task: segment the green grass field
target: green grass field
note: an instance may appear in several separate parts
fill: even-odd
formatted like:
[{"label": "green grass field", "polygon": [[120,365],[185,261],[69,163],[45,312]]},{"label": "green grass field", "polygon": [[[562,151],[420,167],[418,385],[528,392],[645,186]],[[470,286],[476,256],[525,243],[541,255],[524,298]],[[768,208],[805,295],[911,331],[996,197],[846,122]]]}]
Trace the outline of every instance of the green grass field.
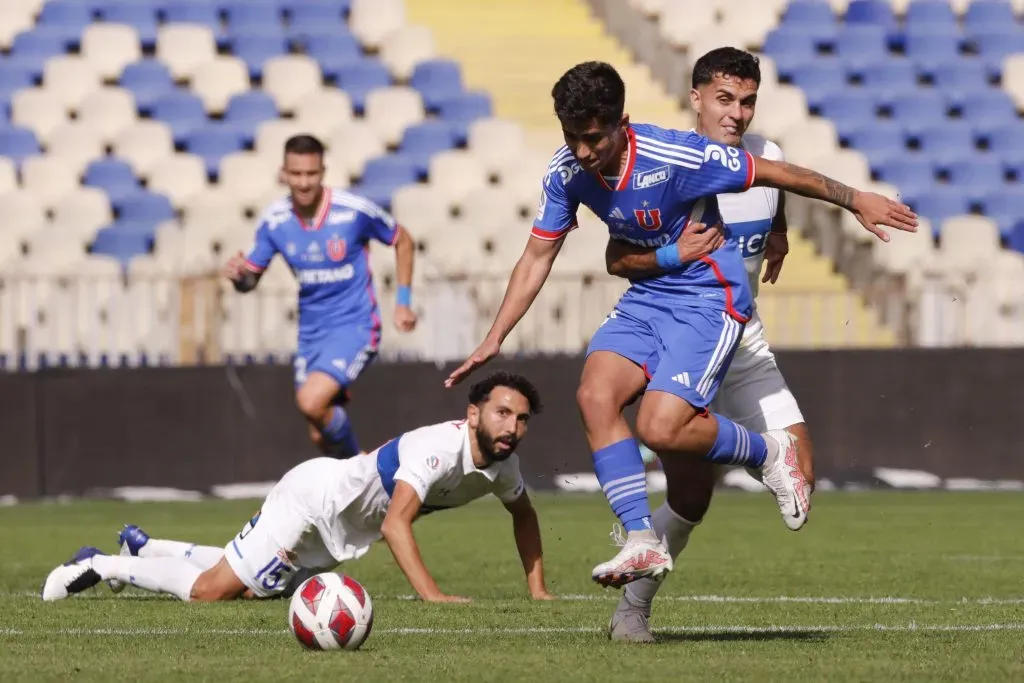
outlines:
[{"label": "green grass field", "polygon": [[652,647],[609,643],[604,631],[617,594],[590,583],[590,568],[614,552],[607,535],[612,519],[602,498],[586,496],[536,496],[544,531],[549,587],[563,598],[553,604],[528,601],[506,512],[490,501],[424,518],[416,528],[427,562],[445,591],[475,598],[469,605],[427,605],[407,599],[410,589],[382,544],[343,569],[365,585],[376,603],[375,631],[360,652],[305,652],[286,629],[286,601],[192,605],[128,590],[116,597],[104,586],[64,602],[43,604],[36,593],[47,572],[82,544],[96,544],[113,552],[116,529],[123,522],[137,523],[156,536],[223,546],[258,506],[258,501],[150,504],[105,502],[25,505],[0,510],[0,681],[203,681],[610,681],[640,679],[655,681],[1024,681],[1024,495],[1007,493],[820,493],[809,526],[798,534],[786,531],[769,496],[723,492],[666,584],[652,621],[661,641]]}]

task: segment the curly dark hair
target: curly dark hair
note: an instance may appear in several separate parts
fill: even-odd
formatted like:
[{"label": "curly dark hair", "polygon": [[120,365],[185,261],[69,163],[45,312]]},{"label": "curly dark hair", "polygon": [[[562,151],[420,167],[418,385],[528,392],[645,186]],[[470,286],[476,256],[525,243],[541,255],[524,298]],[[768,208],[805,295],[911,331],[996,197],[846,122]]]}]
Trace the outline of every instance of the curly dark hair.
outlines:
[{"label": "curly dark hair", "polygon": [[701,86],[710,84],[716,75],[720,75],[738,78],[743,80],[752,79],[760,86],[761,76],[758,58],[751,53],[732,47],[721,47],[710,51],[699,58],[694,65],[691,80],[691,87],[695,89]]},{"label": "curly dark hair", "polygon": [[486,401],[495,387],[506,387],[521,393],[528,401],[531,414],[539,414],[543,409],[538,391],[532,383],[523,376],[513,373],[502,371],[497,371],[472,386],[469,393],[469,403],[478,406]]},{"label": "curly dark hair", "polygon": [[583,124],[596,120],[603,125],[615,125],[622,119],[625,103],[625,86],[620,74],[610,65],[604,62],[591,61],[578,64],[570,69],[555,83],[552,92],[555,113],[562,123]]}]

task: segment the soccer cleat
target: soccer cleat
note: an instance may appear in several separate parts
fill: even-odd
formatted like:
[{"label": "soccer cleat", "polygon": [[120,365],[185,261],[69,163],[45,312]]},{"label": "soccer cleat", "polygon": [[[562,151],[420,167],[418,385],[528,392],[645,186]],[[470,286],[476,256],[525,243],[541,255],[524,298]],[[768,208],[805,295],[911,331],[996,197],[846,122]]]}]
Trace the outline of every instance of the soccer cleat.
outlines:
[{"label": "soccer cleat", "polygon": [[633,533],[624,538],[622,531],[618,525],[614,525],[611,536],[615,544],[622,547],[618,554],[609,561],[597,565],[592,572],[592,579],[602,586],[620,587],[639,579],[647,577],[659,582],[673,567],[673,560],[665,546],[651,531]]},{"label": "soccer cleat", "polygon": [[59,566],[50,572],[40,590],[40,595],[43,601],[53,601],[63,599],[93,587],[100,583],[101,577],[92,567],[92,558],[97,555],[105,555],[98,548],[88,546],[80,548],[69,562]]},{"label": "soccer cleat", "polygon": [[810,487],[799,466],[796,438],[784,430],[772,430],[763,434],[768,447],[767,458],[760,472],[760,480],[775,497],[781,514],[787,526],[794,531],[801,529],[807,521],[810,507]]},{"label": "soccer cleat", "polygon": [[647,644],[657,642],[650,630],[649,623],[650,612],[630,603],[627,597],[623,595],[618,604],[616,610],[613,614],[609,623],[609,639],[615,641],[642,643]]},{"label": "soccer cleat", "polygon": [[[133,525],[124,525],[118,536],[118,542],[121,556],[138,556],[139,551],[151,538],[140,527]],[[106,581],[112,592],[117,593],[121,592],[126,586],[126,584],[116,579],[111,579]]]}]

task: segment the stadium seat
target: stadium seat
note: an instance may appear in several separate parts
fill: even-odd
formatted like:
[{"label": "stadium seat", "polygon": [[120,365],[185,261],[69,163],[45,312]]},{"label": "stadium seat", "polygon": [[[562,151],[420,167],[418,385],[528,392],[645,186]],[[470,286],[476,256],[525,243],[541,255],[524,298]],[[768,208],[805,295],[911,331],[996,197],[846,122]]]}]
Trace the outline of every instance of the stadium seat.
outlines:
[{"label": "stadium seat", "polygon": [[1000,78],[1003,60],[1013,54],[1024,52],[1024,33],[1011,26],[996,32],[975,33],[972,40],[991,78]]},{"label": "stadium seat", "polygon": [[488,118],[493,115],[491,99],[485,92],[468,92],[443,100],[439,104],[439,116],[455,132],[455,145],[465,145],[468,138],[468,129],[470,124],[477,120]]},{"label": "stadium seat", "polygon": [[[427,174],[434,192],[437,192],[446,203],[454,205],[462,201],[470,194],[488,186],[486,170],[478,159],[465,150],[450,150],[435,154],[430,159]],[[535,196],[538,181],[536,176],[532,180]]]},{"label": "stadium seat", "polygon": [[783,77],[788,77],[794,68],[808,63],[818,56],[817,48],[814,42],[813,34],[792,30],[790,26],[785,25],[767,34],[762,49],[763,53],[769,56],[774,61],[779,75]]},{"label": "stadium seat", "polygon": [[1000,89],[991,88],[976,93],[962,102],[959,106],[962,117],[974,127],[989,129],[1003,125],[1019,124],[1016,107],[1005,92]]},{"label": "stadium seat", "polygon": [[981,204],[988,195],[1005,185],[1004,172],[1002,165],[998,159],[985,157],[965,158],[949,165],[948,171],[950,184],[966,195],[972,203]]},{"label": "stadium seat", "polygon": [[852,129],[843,138],[847,144],[866,155],[874,168],[884,161],[899,156],[905,156],[907,152],[906,143],[906,134],[902,126],[895,122],[882,120],[867,122],[863,127]]},{"label": "stadium seat", "polygon": [[23,11],[19,8],[5,4],[0,7],[0,50],[9,50],[15,37],[20,33],[30,30],[34,24],[32,13]]},{"label": "stadium seat", "polygon": [[340,67],[337,71],[335,79],[339,87],[346,91],[352,100],[353,108],[358,114],[364,112],[367,95],[374,89],[387,87],[392,84],[390,74],[382,63],[373,58],[363,58],[359,60],[348,63]]},{"label": "stadium seat", "polygon": [[801,24],[815,27],[830,26],[836,22],[836,18],[831,8],[825,3],[808,0],[796,0],[789,3],[782,17],[782,24],[787,26]]},{"label": "stadium seat", "polygon": [[[35,81],[33,70],[29,66],[13,64],[5,60],[0,60],[0,110],[5,114],[11,100],[15,93],[23,89],[32,87]],[[1,123],[6,116],[0,116]]]},{"label": "stadium seat", "polygon": [[184,140],[184,147],[188,153],[201,157],[204,161],[206,174],[211,177],[215,177],[220,165],[221,159],[228,154],[238,151],[244,147],[243,140],[239,138],[235,130],[218,122],[211,122],[205,126],[192,131]]},{"label": "stadium seat", "polygon": [[952,270],[977,272],[979,268],[986,267],[1000,250],[1000,237],[998,229],[992,221],[982,216],[959,216],[945,220],[940,227],[939,236],[940,250],[942,254],[943,266]]},{"label": "stadium seat", "polygon": [[920,216],[922,216],[935,226],[939,226],[944,221],[949,218],[970,213],[970,202],[967,196],[955,187],[936,187],[935,189],[913,196],[904,196],[903,200]]},{"label": "stadium seat", "polygon": [[43,6],[36,20],[37,26],[44,30],[61,35],[64,39],[66,47],[78,47],[82,31],[92,22],[91,9],[87,4],[73,0],[49,0]]},{"label": "stadium seat", "polygon": [[265,64],[262,82],[263,90],[274,99],[279,111],[286,114],[293,113],[299,102],[306,96],[322,88],[322,75],[316,62],[307,56],[295,55],[283,55],[269,59]]},{"label": "stadium seat", "polygon": [[946,122],[948,110],[945,94],[937,89],[916,89],[916,90],[894,97],[888,106],[892,119],[896,122],[911,136],[915,136],[926,128],[940,126]]},{"label": "stadium seat", "polygon": [[860,88],[851,88],[841,92],[837,93],[831,98],[820,103],[820,113],[831,120],[835,125],[841,136],[851,130],[860,129],[868,122],[874,121],[878,110],[875,94],[866,89]]},{"label": "stadium seat", "polygon": [[37,28],[17,34],[13,41],[6,62],[11,65],[16,65],[30,69],[36,78],[41,77],[45,63],[50,57],[64,53],[67,41],[61,34],[41,28]]},{"label": "stadium seat", "polygon": [[886,104],[907,91],[915,89],[918,84],[918,78],[913,64],[906,58],[893,58],[887,62],[867,67],[861,75],[863,87],[872,91],[877,101]]},{"label": "stadium seat", "polygon": [[911,2],[906,11],[905,20],[908,28],[915,28],[919,26],[948,26],[955,27],[957,23],[957,18],[948,2],[933,1],[923,1]]},{"label": "stadium seat", "polygon": [[104,144],[111,144],[119,132],[131,125],[137,120],[137,108],[131,93],[126,89],[114,87],[106,87],[95,91],[84,98],[78,106],[76,120],[88,125],[99,133]]},{"label": "stadium seat", "polygon": [[339,35],[323,34],[308,36],[303,42],[304,52],[318,63],[321,71],[326,78],[333,82],[337,80],[342,69],[352,64],[363,62],[363,52],[358,40],[350,34],[343,33]]},{"label": "stadium seat", "polygon": [[432,120],[415,125],[406,129],[399,146],[399,152],[404,156],[414,161],[420,178],[426,177],[430,159],[433,154],[451,149],[455,144],[455,133],[450,125],[442,121]]},{"label": "stadium seat", "polygon": [[119,77],[119,85],[131,91],[141,114],[150,114],[157,101],[175,91],[174,81],[170,71],[164,64],[154,59],[145,59],[126,66]]},{"label": "stadium seat", "polygon": [[421,62],[429,60],[436,56],[436,48],[433,35],[429,28],[422,26],[410,26],[406,25],[391,32],[384,37],[380,50],[380,58],[397,81],[404,82],[411,78],[416,65]]},{"label": "stadium seat", "polygon": [[963,17],[964,26],[969,31],[975,33],[983,32],[987,29],[1008,25],[1016,24],[1013,5],[1005,0],[975,0],[968,5]]},{"label": "stadium seat", "polygon": [[175,207],[181,208],[187,205],[189,201],[208,190],[208,180],[205,162],[201,157],[187,154],[176,154],[167,157],[155,164],[150,171],[147,188],[151,191],[168,197]]},{"label": "stadium seat", "polygon": [[155,56],[168,66],[174,79],[190,79],[198,68],[214,60],[217,54],[214,30],[206,26],[191,24],[172,24],[163,24],[159,29]]},{"label": "stadium seat", "polygon": [[350,96],[346,92],[333,88],[328,88],[306,95],[299,103],[295,113],[295,120],[310,133],[322,139],[327,138],[337,126],[351,120],[352,116],[353,105]]},{"label": "stadium seat", "polygon": [[105,152],[105,146],[99,134],[88,125],[83,125],[78,122],[66,122],[52,131],[46,141],[47,155],[60,159],[69,166],[83,173],[88,163],[103,156]]},{"label": "stadium seat", "polygon": [[23,236],[33,231],[45,222],[46,218],[45,207],[37,198],[26,192],[16,191],[0,195],[0,202],[4,208],[4,232],[10,232],[19,236]]},{"label": "stadium seat", "polygon": [[353,120],[336,127],[329,136],[327,142],[329,149],[328,165],[338,169],[345,168],[350,177],[356,178],[362,175],[366,164],[371,160],[386,154],[386,144],[371,125],[362,120]]},{"label": "stadium seat", "polygon": [[929,159],[915,156],[907,156],[902,158],[898,157],[882,163],[876,170],[880,180],[899,188],[902,194],[906,196],[914,196],[926,193],[932,189],[935,181],[935,168]]},{"label": "stadium seat", "polygon": [[151,234],[138,229],[127,229],[121,224],[115,224],[98,231],[90,249],[91,253],[99,255],[106,255],[116,259],[124,265],[135,257],[150,252],[152,248],[153,238]]},{"label": "stadium seat", "polygon": [[789,75],[792,84],[803,90],[809,106],[814,110],[820,110],[824,103],[849,87],[846,78],[845,66],[836,57],[821,57],[793,69]]},{"label": "stadium seat", "polygon": [[280,26],[282,18],[282,12],[277,3],[259,2],[253,2],[249,0],[229,0],[221,5],[230,30],[240,27],[247,29],[255,29]]},{"label": "stadium seat", "polygon": [[29,129],[14,127],[0,128],[0,156],[6,157],[19,165],[26,158],[40,153],[41,149],[34,133]]},{"label": "stadium seat", "polygon": [[192,132],[205,126],[207,122],[206,112],[202,100],[198,97],[186,91],[175,90],[165,95],[154,103],[151,114],[153,119],[163,122],[170,127],[176,145],[181,145]]},{"label": "stadium seat", "polygon": [[170,127],[158,121],[148,120],[139,120],[120,131],[112,141],[112,151],[114,155],[125,160],[131,165],[137,176],[148,179],[150,173],[160,162],[174,154],[174,142]]},{"label": "stadium seat", "polygon": [[225,109],[223,117],[225,126],[234,127],[235,133],[243,137],[245,145],[251,145],[254,141],[255,131],[261,123],[279,118],[275,101],[267,93],[257,90],[250,90],[232,96],[229,100]]},{"label": "stadium seat", "polygon": [[53,220],[55,225],[74,225],[83,231],[99,229],[103,225],[113,220],[113,212],[108,196],[99,188],[83,187],[61,198],[53,207]]},{"label": "stadium seat", "polygon": [[96,159],[87,166],[83,175],[82,184],[87,187],[102,189],[107,195],[112,206],[116,206],[121,201],[139,190],[139,183],[130,165],[125,161],[114,158]]},{"label": "stadium seat", "polygon": [[1024,190],[1019,186],[1004,186],[1000,188],[992,187],[989,193],[981,198],[980,204],[983,213],[995,223],[1001,235],[1009,239],[1015,226],[1021,219],[1022,214],[1021,209],[1024,204]]},{"label": "stadium seat", "polygon": [[118,208],[118,214],[119,220],[135,222],[149,222],[154,225],[175,218],[175,211],[167,196],[150,192],[140,192],[123,201]]},{"label": "stadium seat", "polygon": [[525,132],[516,122],[507,119],[489,118],[476,121],[469,126],[468,146],[471,153],[480,160],[489,175],[498,175],[504,167],[516,159],[523,149],[527,147]]},{"label": "stadium seat", "polygon": [[232,96],[249,91],[249,77],[248,70],[244,62],[236,57],[219,56],[210,62],[199,66],[191,80],[191,91],[201,99],[207,112],[216,115],[222,114]]},{"label": "stadium seat", "polygon": [[109,0],[100,7],[100,17],[105,24],[93,24],[86,28],[86,34],[95,27],[114,26],[120,29],[130,28],[136,44],[140,43],[145,49],[150,50],[155,46],[158,28],[158,21],[156,9],[153,5],[146,3],[139,3],[132,0]]},{"label": "stadium seat", "polygon": [[104,79],[110,80],[118,77],[126,66],[142,58],[139,35],[134,27],[125,25],[96,23],[87,27],[82,35],[81,55],[96,71]]},{"label": "stadium seat", "polygon": [[915,136],[921,152],[929,156],[942,167],[948,167],[948,164],[958,159],[965,158],[977,153],[973,129],[967,122],[951,120],[938,125],[924,128]]},{"label": "stadium seat", "polygon": [[[70,194],[78,189],[80,179],[76,168],[70,166],[61,159],[48,155],[28,157],[21,165],[21,183],[23,190],[35,198],[47,208],[51,208],[63,197]],[[15,188],[0,186],[0,193],[10,192]]]},{"label": "stadium seat", "polygon": [[232,33],[229,40],[232,55],[241,60],[246,66],[250,77],[254,79],[262,78],[264,64],[268,59],[289,53],[288,41],[279,25],[270,29]]},{"label": "stadium seat", "polygon": [[74,110],[85,96],[101,88],[101,76],[89,62],[79,57],[71,56],[57,56],[47,61],[43,71],[42,86],[58,97],[63,107],[68,110]]},{"label": "stadium seat", "polygon": [[[280,157],[276,155],[263,155],[247,151],[242,151],[226,155],[222,160],[218,173],[218,184],[222,192],[243,205],[257,212],[262,211],[264,207],[259,205],[275,192],[283,192],[283,188],[278,185],[277,174],[280,164]],[[345,187],[349,184],[347,173],[344,180]],[[328,165],[328,174],[333,170]]]},{"label": "stadium seat", "polygon": [[441,102],[461,93],[463,89],[461,69],[457,63],[451,60],[442,59],[423,61],[416,66],[410,79],[410,86],[418,90],[423,98],[424,104],[428,112],[436,112]]},{"label": "stadium seat", "polygon": [[405,86],[394,86],[372,90],[367,96],[364,119],[377,133],[380,138],[389,146],[397,146],[406,128],[424,120],[426,116],[421,96],[416,90]]},{"label": "stadium seat", "polygon": [[390,208],[392,194],[401,186],[416,183],[419,176],[418,162],[398,154],[392,154],[370,160],[366,165],[359,183],[353,185],[353,191],[367,198],[386,209]]},{"label": "stadium seat", "polygon": [[[17,189],[18,185],[18,169],[10,159],[0,157],[0,194],[11,192]],[[23,171],[27,162],[36,157],[30,157],[22,166]]]},{"label": "stadium seat", "polygon": [[404,5],[403,0],[352,0],[348,18],[349,27],[364,46],[373,49],[379,48],[386,36],[393,31],[406,23]]},{"label": "stadium seat", "polygon": [[889,59],[887,40],[887,33],[883,27],[870,24],[846,24],[837,35],[834,44],[834,52],[845,67],[855,73],[860,74],[866,67]]},{"label": "stadium seat", "polygon": [[1024,254],[1024,220],[1018,220],[1008,236],[1008,247],[1018,252]]},{"label": "stadium seat", "polygon": [[47,145],[53,132],[68,121],[67,111],[58,94],[47,89],[39,88],[30,88],[16,92],[12,98],[10,106],[10,120],[12,125],[32,130],[40,142]]},{"label": "stadium seat", "polygon": [[287,10],[289,21],[292,25],[305,23],[318,24],[326,24],[343,22],[351,6],[351,0],[289,0]]},{"label": "stadium seat", "polygon": [[216,4],[207,0],[174,0],[165,3],[162,10],[163,18],[165,24],[193,25],[209,29],[211,36],[219,36],[221,29],[221,22]]},{"label": "stadium seat", "polygon": [[892,8],[887,0],[852,0],[847,7],[845,18],[846,24],[870,24],[879,26],[895,37],[898,29],[897,21]]},{"label": "stadium seat", "polygon": [[947,30],[936,29],[929,26],[927,30],[908,30],[905,39],[904,53],[916,65],[940,62],[949,62],[959,58],[962,38],[955,24]]}]

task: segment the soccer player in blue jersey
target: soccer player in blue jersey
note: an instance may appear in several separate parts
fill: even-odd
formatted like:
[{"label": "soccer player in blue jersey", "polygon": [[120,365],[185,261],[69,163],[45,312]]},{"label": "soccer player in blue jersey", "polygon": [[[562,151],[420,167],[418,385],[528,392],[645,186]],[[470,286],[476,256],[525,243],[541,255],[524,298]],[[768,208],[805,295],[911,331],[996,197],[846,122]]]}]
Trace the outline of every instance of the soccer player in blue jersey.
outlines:
[{"label": "soccer player in blue jersey", "polygon": [[625,85],[611,65],[590,61],[571,68],[556,83],[551,94],[567,145],[557,150],[546,173],[537,220],[525,250],[514,269],[495,322],[481,346],[445,380],[450,387],[499,353],[502,341],[530,306],[545,281],[566,235],[577,226],[576,212],[582,202],[604,221],[613,237],[640,246],[654,247],[665,274],[634,281],[591,341],[577,397],[594,460],[595,470],[612,509],[629,534],[617,556],[593,569],[591,578],[603,585],[622,585],[644,577],[661,577],[673,567],[671,555],[652,529],[642,455],[621,410],[644,384],[643,365],[656,350],[659,362],[640,404],[637,420],[638,437],[663,458],[692,457],[750,468],[774,495],[787,526],[796,530],[804,524],[809,506],[807,481],[799,468],[793,439],[784,429],[755,434],[725,417],[707,411],[732,358],[753,305],[745,268],[735,240],[729,240],[711,255],[692,262],[682,262],[676,241],[689,222],[719,223],[716,194],[742,192],[757,184],[827,201],[850,211],[867,230],[887,240],[881,225],[916,231],[916,216],[908,207],[873,193],[860,192],[808,169],[753,156],[745,150],[713,142],[698,134],[633,123],[624,112]]},{"label": "soccer player in blue jersey", "polygon": [[261,217],[252,251],[246,256],[239,252],[226,264],[225,273],[240,293],[252,291],[275,254],[281,254],[299,282],[299,334],[294,376],[297,406],[309,424],[312,441],[326,454],[344,458],[361,452],[344,405],[348,399],[348,388],[377,355],[381,336],[381,321],[367,253],[372,239],[395,248],[398,291],[394,319],[395,328],[405,333],[415,328],[416,316],[410,305],[415,243],[407,232],[383,209],[363,197],[324,186],[324,145],[314,137],[300,134],[286,141],[281,174],[291,193],[268,207]]}]

